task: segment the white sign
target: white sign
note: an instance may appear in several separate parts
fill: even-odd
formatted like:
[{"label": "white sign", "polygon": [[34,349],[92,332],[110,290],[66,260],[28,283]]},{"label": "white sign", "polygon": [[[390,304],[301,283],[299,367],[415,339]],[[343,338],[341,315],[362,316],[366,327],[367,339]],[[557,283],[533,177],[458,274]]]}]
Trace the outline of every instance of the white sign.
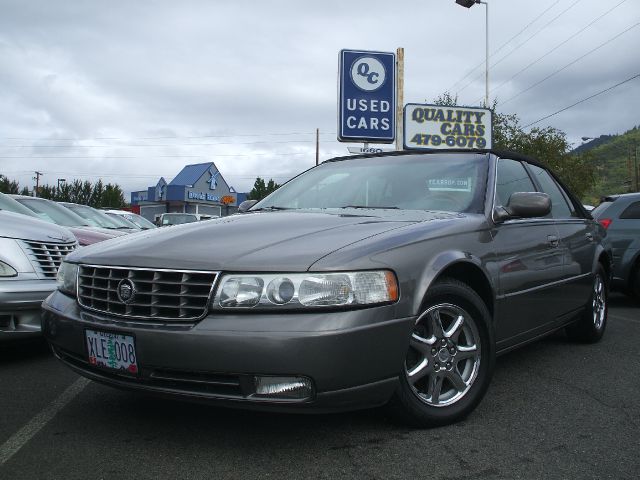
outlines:
[{"label": "white sign", "polygon": [[404,109],[404,149],[490,149],[492,145],[492,110],[472,107],[444,106],[422,104],[407,104]]},{"label": "white sign", "polygon": [[354,154],[359,154],[378,153],[391,152],[396,150],[394,149],[389,149],[374,147],[347,147],[349,153]]}]

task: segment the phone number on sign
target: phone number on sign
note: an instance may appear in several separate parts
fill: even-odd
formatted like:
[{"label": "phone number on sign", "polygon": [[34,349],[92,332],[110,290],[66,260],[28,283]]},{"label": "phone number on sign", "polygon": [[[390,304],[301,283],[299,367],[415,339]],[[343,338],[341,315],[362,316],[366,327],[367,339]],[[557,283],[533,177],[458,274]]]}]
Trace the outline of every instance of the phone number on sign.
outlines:
[{"label": "phone number on sign", "polygon": [[430,145],[435,146],[445,145],[449,147],[460,147],[477,148],[482,149],[486,147],[486,140],[482,137],[455,136],[451,135],[445,137],[436,134],[432,135],[426,134],[417,134],[411,139],[410,143],[422,146],[426,146]]}]

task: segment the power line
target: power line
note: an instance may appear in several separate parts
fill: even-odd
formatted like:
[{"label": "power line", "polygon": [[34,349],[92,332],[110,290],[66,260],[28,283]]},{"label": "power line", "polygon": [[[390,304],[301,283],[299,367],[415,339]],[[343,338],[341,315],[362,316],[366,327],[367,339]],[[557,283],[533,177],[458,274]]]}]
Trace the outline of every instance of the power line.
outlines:
[{"label": "power line", "polygon": [[526,125],[521,128],[526,128],[547,119],[587,101],[595,97],[612,90],[622,85],[635,79],[636,78],[640,77],[640,73],[631,77],[612,86],[598,92],[574,103],[553,113],[539,119]]},{"label": "power line", "polygon": [[639,22],[619,33],[596,47],[557,70],[548,75],[539,81],[533,84],[509,98],[501,103],[501,105],[508,103],[523,94],[527,92],[549,79],[557,74],[573,65],[587,56],[613,41],[634,28],[640,25],[640,22]]},{"label": "power line", "polygon": [[[498,86],[490,90],[491,92],[495,92],[511,81],[525,71],[561,47],[593,25],[605,16],[627,1],[628,0],[622,0],[617,4],[591,21],[591,22],[576,32],[547,52],[517,72],[507,80],[502,83]],[[480,102],[483,98],[479,98],[474,104]]]},{"label": "power line", "polygon": [[[565,13],[572,8],[578,3],[583,0],[575,0],[574,2],[548,22],[540,29],[525,40],[505,55],[492,64],[490,67],[492,69],[519,49],[525,45],[531,40],[543,31]],[[463,87],[456,92],[457,93],[461,92],[473,83],[482,76],[482,72],[481,74],[475,77]]]},{"label": "power line", "polygon": [[[530,22],[522,29],[490,54],[490,58],[499,52],[513,40],[525,31],[534,23],[550,10],[561,1],[557,0],[556,1]],[[484,60],[471,69],[461,78],[450,87],[447,91],[453,90],[455,86],[459,84],[480,67],[484,65]]]},{"label": "power line", "polygon": [[292,153],[281,153],[276,152],[272,153],[233,154],[192,155],[158,155],[136,156],[53,156],[32,156],[28,155],[24,156],[0,156],[0,159],[127,159],[172,158],[194,158],[205,159],[223,157],[243,157],[266,156],[285,156],[308,155],[312,154],[308,152]]},{"label": "power line", "polygon": [[108,148],[131,147],[163,147],[163,148],[179,146],[206,146],[229,145],[246,145],[269,144],[282,144],[305,143],[311,142],[311,140],[307,141],[297,140],[287,140],[285,141],[267,141],[245,142],[227,142],[205,143],[186,143],[164,144],[126,144],[104,145],[6,145],[0,146],[0,148]]},{"label": "power line", "polygon": [[[224,138],[247,137],[276,136],[307,135],[315,135],[315,132],[283,132],[279,133],[245,134],[210,135],[192,136],[167,136],[145,137],[106,137],[64,138],[27,137],[0,137],[0,140],[24,140],[45,141],[49,140],[64,141],[98,140],[147,140],[170,139],[188,139],[211,138]],[[320,133],[320,135],[330,135],[335,136],[336,132],[329,132],[325,133]]]}]

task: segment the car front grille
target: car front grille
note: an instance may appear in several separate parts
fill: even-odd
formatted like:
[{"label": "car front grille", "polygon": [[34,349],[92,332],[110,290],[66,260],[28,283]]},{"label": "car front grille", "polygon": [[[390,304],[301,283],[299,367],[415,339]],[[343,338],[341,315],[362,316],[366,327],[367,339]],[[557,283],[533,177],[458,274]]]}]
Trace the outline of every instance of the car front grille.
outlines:
[{"label": "car front grille", "polygon": [[[79,269],[78,286],[78,298],[81,306],[94,311],[120,316],[141,319],[169,321],[192,321],[201,318],[206,312],[213,285],[217,276],[217,272],[211,272],[180,270],[169,270],[81,265]],[[129,287],[124,290],[122,284]]]},{"label": "car front grille", "polygon": [[31,262],[39,276],[46,278],[55,278],[58,270],[65,256],[76,248],[77,243],[45,243],[30,241],[23,241],[23,246]]}]

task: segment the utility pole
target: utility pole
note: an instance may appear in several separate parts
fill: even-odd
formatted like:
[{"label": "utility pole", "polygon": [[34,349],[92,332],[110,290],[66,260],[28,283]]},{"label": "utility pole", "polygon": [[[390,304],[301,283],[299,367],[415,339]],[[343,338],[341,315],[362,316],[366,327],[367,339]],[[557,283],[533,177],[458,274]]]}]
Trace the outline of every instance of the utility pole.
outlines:
[{"label": "utility pole", "polygon": [[36,188],[35,186],[34,196],[36,197],[38,196],[39,188],[39,179],[43,174],[42,172],[36,171],[34,172],[36,176],[32,178],[36,181]]},{"label": "utility pole", "polygon": [[404,48],[401,47],[397,49],[396,55],[397,61],[396,67],[397,69],[397,94],[396,117],[396,150],[403,150],[404,130],[403,106],[404,102]]},{"label": "utility pole", "polygon": [[316,154],[315,161],[316,167],[319,163],[319,128],[317,128],[316,131]]}]

